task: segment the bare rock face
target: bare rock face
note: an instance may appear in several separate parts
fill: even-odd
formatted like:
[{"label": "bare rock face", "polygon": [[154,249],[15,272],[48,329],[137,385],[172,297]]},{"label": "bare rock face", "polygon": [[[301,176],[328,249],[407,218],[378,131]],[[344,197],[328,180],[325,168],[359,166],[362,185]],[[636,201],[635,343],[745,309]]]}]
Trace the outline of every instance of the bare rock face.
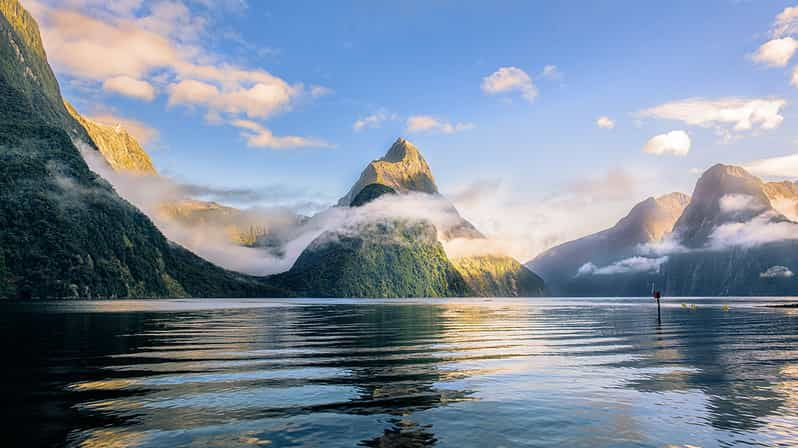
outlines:
[{"label": "bare rock face", "polygon": [[157,175],[157,172],[149,156],[136,140],[124,129],[120,126],[110,126],[93,121],[82,116],[70,104],[65,102],[66,109],[72,116],[86,131],[101,153],[114,170],[141,175]]},{"label": "bare rock face", "polygon": [[426,161],[415,146],[403,138],[398,138],[383,158],[371,162],[364,170],[358,180],[344,197],[339,200],[338,205],[343,206],[351,205],[356,196],[367,186],[373,184],[380,184],[390,188],[400,193],[411,191],[421,192],[431,194],[438,194],[438,190],[430,169]]},{"label": "bare rock face", "polygon": [[[720,225],[732,222],[746,222],[772,207],[769,199],[765,192],[765,184],[759,179],[740,167],[720,164],[716,164],[703,173],[697,182],[690,203],[674,226],[674,233],[682,244],[688,247],[700,247],[706,244],[711,233]],[[735,205],[734,201],[741,202]]]},{"label": "bare rock face", "polygon": [[770,182],[765,184],[764,191],[770,200],[774,209],[792,221],[798,222],[798,183],[787,181],[780,182]]}]

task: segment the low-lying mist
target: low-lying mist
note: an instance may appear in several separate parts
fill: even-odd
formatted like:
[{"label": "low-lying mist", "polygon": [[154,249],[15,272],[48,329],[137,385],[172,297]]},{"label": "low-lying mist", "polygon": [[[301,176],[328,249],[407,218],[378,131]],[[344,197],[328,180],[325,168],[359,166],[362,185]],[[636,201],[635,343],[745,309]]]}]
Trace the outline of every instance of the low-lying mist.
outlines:
[{"label": "low-lying mist", "polygon": [[[506,254],[504,245],[495,241],[479,238],[448,237],[452,230],[463,224],[463,219],[449,201],[442,197],[419,193],[383,196],[360,207],[330,207],[310,217],[305,217],[286,207],[236,209],[194,200],[197,191],[204,191],[194,186],[188,187],[167,177],[159,176],[145,176],[116,171],[107,163],[101,154],[83,142],[75,143],[91,170],[109,182],[121,196],[144,212],[167,238],[185,247],[200,256],[224,268],[253,275],[270,275],[288,270],[307,246],[322,235],[328,238],[357,234],[364,225],[392,220],[427,221],[436,227],[439,239],[450,257],[455,258],[473,255]],[[259,235],[251,248],[235,242],[231,235],[233,229],[239,231],[251,229]],[[189,220],[187,216],[198,211],[198,215]]]}]

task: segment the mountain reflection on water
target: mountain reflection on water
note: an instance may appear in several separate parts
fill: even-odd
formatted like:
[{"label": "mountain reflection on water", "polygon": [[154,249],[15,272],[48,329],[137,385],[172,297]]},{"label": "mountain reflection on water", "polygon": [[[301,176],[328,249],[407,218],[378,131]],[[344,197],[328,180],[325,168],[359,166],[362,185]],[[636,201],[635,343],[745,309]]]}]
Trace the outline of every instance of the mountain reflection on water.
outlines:
[{"label": "mountain reflection on water", "polygon": [[[798,446],[798,359],[794,348],[798,332],[798,312],[763,307],[746,299],[696,300],[696,311],[672,303],[663,307],[661,324],[657,324],[656,309],[648,300],[550,299],[508,300],[456,300],[327,301],[311,300],[65,302],[46,304],[3,304],[0,328],[8,356],[1,383],[9,412],[2,424],[9,445],[130,446],[585,446]],[[732,304],[728,312],[719,305]]]}]

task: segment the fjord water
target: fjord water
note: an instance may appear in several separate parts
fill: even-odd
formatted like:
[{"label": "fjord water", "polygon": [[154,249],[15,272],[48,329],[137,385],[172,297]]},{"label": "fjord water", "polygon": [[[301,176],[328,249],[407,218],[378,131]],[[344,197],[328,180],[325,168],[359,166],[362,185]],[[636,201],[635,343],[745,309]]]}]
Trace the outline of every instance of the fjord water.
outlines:
[{"label": "fjord water", "polygon": [[3,433],[10,446],[317,446],[570,446],[798,446],[798,311],[760,306],[780,299],[690,299],[696,310],[671,300],[663,306],[661,324],[651,299],[506,299],[437,300],[182,300],[1,304],[0,330],[5,346],[2,384],[4,401]]}]

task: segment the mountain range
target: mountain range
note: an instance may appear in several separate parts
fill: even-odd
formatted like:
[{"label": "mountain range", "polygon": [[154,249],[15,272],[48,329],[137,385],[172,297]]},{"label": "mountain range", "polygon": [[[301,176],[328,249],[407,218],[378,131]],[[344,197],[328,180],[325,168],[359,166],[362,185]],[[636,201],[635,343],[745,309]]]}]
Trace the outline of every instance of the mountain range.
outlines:
[{"label": "mountain range", "polygon": [[642,296],[656,289],[673,296],[726,295],[795,295],[798,289],[793,279],[793,272],[798,266],[798,224],[794,221],[798,202],[798,186],[791,182],[764,182],[741,167],[717,164],[703,173],[697,182],[691,197],[676,192],[656,199],[650,198],[635,206],[630,213],[610,229],[554,247],[527,263],[530,268],[540,273],[546,281],[549,292],[555,295],[592,296]]},{"label": "mountain range", "polygon": [[[186,197],[159,204],[149,218],[124,198],[100,174],[118,172],[156,180],[160,177],[147,154],[129,133],[120,127],[103,125],[83,116],[62,99],[57,82],[49,66],[35,19],[15,0],[0,0],[1,63],[0,80],[3,102],[0,112],[0,181],[0,222],[4,230],[0,239],[0,298],[244,296],[304,295],[364,297],[504,295],[540,295],[543,291],[542,280],[515,260],[500,255],[448,258],[443,243],[454,238],[485,239],[472,225],[459,216],[453,206],[440,196],[426,161],[412,144],[400,138],[381,160],[372,162],[341,203],[341,210],[367,210],[388,192],[401,196],[416,195],[435,197],[446,213],[456,217],[454,224],[439,228],[424,218],[386,216],[361,222],[344,232],[340,229],[324,230],[305,248],[287,272],[271,277],[248,276],[219,268],[165,238],[151,219],[160,222],[161,213],[186,224],[201,225],[210,220],[237,223],[242,210]],[[254,221],[248,231],[232,231],[229,239],[242,246],[275,245]],[[96,150],[110,169],[88,165],[85,159]],[[298,217],[297,226],[311,219]]]},{"label": "mountain range", "polygon": [[[356,297],[539,296],[642,296],[657,288],[667,295],[798,295],[793,273],[798,265],[798,185],[791,182],[764,182],[738,166],[714,165],[700,176],[691,195],[672,193],[640,202],[611,228],[549,249],[524,265],[501,252],[441,194],[427,162],[413,143],[399,137],[382,157],[369,163],[338,204],[311,217],[286,212],[276,220],[252,211],[197,199],[159,174],[145,150],[128,131],[84,117],[61,97],[59,85],[48,63],[36,22],[17,0],[0,0],[0,229],[0,298],[245,297],[297,296]],[[285,265],[273,275],[248,275],[214,257],[217,253],[180,236],[173,223],[182,230],[201,229],[207,235],[246,251],[237,253],[281,260]],[[143,204],[129,193],[148,183],[173,189],[160,202]],[[136,183],[126,189],[114,173]]]}]

